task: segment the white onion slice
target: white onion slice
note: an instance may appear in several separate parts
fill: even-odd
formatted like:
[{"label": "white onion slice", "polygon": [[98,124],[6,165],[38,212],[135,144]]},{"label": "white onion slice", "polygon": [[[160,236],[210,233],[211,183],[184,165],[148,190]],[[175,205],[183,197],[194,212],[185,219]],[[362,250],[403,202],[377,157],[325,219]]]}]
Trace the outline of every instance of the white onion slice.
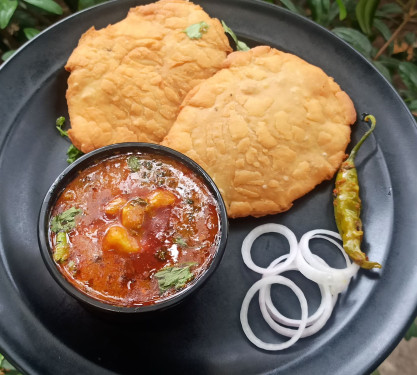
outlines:
[{"label": "white onion slice", "polygon": [[[245,264],[252,270],[263,275],[261,280],[257,281],[247,292],[241,307],[240,318],[243,330],[250,341],[260,348],[267,350],[280,350],[290,347],[301,337],[306,337],[317,333],[328,321],[338,296],[347,286],[351,278],[358,272],[359,266],[351,262],[343,248],[335,239],[341,240],[340,234],[332,231],[321,229],[309,231],[303,235],[299,243],[291,230],[281,224],[264,224],[252,230],[243,241],[242,248],[242,256]],[[251,248],[256,238],[265,233],[274,232],[284,235],[289,243],[289,253],[281,256],[273,261],[267,268],[258,267],[253,261],[251,255]],[[262,315],[269,326],[276,332],[284,336],[291,337],[288,341],[279,344],[267,343],[259,339],[253,332],[248,323],[248,310],[250,302],[257,291],[259,291],[259,304]],[[291,319],[282,315],[274,305],[271,298],[271,284],[279,284],[287,286],[296,294],[301,306],[301,319]],[[312,315],[308,317],[308,310],[306,298],[301,290],[294,282],[280,275],[281,273],[293,270],[300,271],[305,277],[318,284],[322,299],[320,305]],[[337,269],[330,266],[321,258],[317,255],[312,253],[309,247],[309,241],[314,238],[322,238],[334,244],[343,254],[346,264],[345,268]]]},{"label": "white onion slice", "polygon": [[[243,330],[247,337],[253,344],[262,349],[272,351],[286,349],[292,345],[301,337],[306,326],[308,311],[306,298],[300,288],[292,281],[282,276],[268,276],[257,281],[248,291],[243,301],[240,313],[240,319]],[[264,285],[279,284],[289,287],[295,294],[300,302],[301,310],[301,321],[298,329],[289,340],[283,343],[267,343],[259,339],[253,332],[249,325],[248,318],[248,311],[250,302],[257,291],[261,289]],[[275,323],[269,315],[267,314],[266,320],[268,324]]]},{"label": "white onion slice", "polygon": [[[340,235],[338,233],[326,230],[319,230],[321,229],[308,232],[301,238],[299,245],[299,250],[296,257],[296,263],[300,272],[306,277],[319,284],[322,284],[330,286],[332,294],[337,294],[343,291],[347,287],[350,280],[357,272],[359,268],[356,264],[352,263],[346,258],[347,263],[347,267],[342,269],[336,269],[318,262],[316,257],[314,257],[309,248],[309,241],[315,236],[321,234],[326,234],[334,237],[340,239]],[[331,241],[331,242],[336,244],[339,249],[344,252],[343,248],[335,242]],[[320,236],[327,240],[331,240],[324,236]]]},{"label": "white onion slice", "polygon": [[[346,263],[347,269],[352,263],[341,245],[337,242],[331,238],[325,235],[331,236],[339,240],[341,240],[339,233],[327,230],[313,230],[308,232],[303,235],[299,243],[300,249],[304,257],[308,263],[314,267],[323,270],[333,270],[330,266],[319,257],[311,253],[308,246],[310,240],[316,238],[321,238],[326,240],[334,244],[341,252],[344,257]],[[321,259],[321,261],[318,260]]]},{"label": "white onion slice", "polygon": [[[262,314],[267,323],[276,332],[287,337],[291,337],[298,331],[281,325],[279,323],[294,327],[299,327],[302,321],[298,319],[290,319],[280,314],[273,304],[270,296],[271,285],[268,284],[260,289],[259,298],[259,303]],[[307,318],[306,327],[301,336],[302,337],[308,337],[318,332],[325,324],[331,315],[335,301],[333,301],[329,286],[321,285],[319,284],[320,291],[322,296],[322,300],[320,305],[316,312]],[[280,273],[286,271],[297,270],[296,264],[292,264],[285,269],[280,271]],[[268,268],[272,268],[281,260],[278,258],[272,262]]]},{"label": "white onion slice", "polygon": [[[269,284],[260,290],[259,300],[260,304],[265,303],[269,313],[273,319],[277,322],[285,325],[291,327],[298,327],[300,323],[300,319],[291,319],[282,315],[275,307],[272,302],[271,297],[270,291],[271,289]],[[307,327],[313,324],[320,318],[324,311],[325,307],[329,306],[333,307],[332,298],[329,287],[318,284],[320,291],[322,299],[320,304],[316,311],[312,315],[308,317],[307,322]],[[287,256],[285,255],[273,261],[268,268],[271,268],[281,261],[279,259]],[[297,266],[293,264],[286,270],[281,271],[281,273],[287,271],[298,270]],[[325,263],[322,259],[318,257],[318,260]]]},{"label": "white onion slice", "polygon": [[[242,254],[243,260],[247,267],[258,273],[263,274],[273,274],[281,269],[285,269],[289,265],[295,260],[298,249],[298,242],[294,233],[288,228],[282,225],[269,223],[271,224],[267,224],[261,225],[253,229],[245,238],[242,245]],[[270,269],[257,266],[253,261],[251,255],[251,250],[253,243],[257,238],[263,234],[272,232],[281,234],[286,237],[289,243],[289,254],[285,262],[276,266],[275,268]]]}]

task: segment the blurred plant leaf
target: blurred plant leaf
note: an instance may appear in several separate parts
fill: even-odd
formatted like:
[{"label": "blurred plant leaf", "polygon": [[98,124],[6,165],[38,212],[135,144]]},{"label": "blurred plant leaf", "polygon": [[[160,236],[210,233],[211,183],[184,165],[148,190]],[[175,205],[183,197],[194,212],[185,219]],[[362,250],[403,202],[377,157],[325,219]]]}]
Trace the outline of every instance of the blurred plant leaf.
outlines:
[{"label": "blurred plant leaf", "polygon": [[367,36],[363,34],[359,31],[354,29],[342,27],[339,27],[332,30],[335,34],[347,42],[358,51],[364,55],[365,57],[369,58],[371,57],[372,45]]},{"label": "blurred plant leaf", "polygon": [[4,356],[0,354],[0,374],[15,375],[22,375],[20,371],[16,370],[13,365],[8,362],[4,357]]},{"label": "blurred plant leaf", "polygon": [[79,0],[78,5],[78,10],[81,10],[86,9],[104,2],[107,0]]},{"label": "blurred plant leaf", "polygon": [[312,13],[312,19],[316,22],[322,25],[326,25],[326,20],[330,7],[330,1],[328,0],[308,0],[309,5]]},{"label": "blurred plant leaf", "polygon": [[[415,320],[410,327],[407,332],[404,338],[408,341],[409,340],[414,337],[417,337],[417,320]],[[414,104],[414,111],[415,109],[417,112],[417,99]],[[413,109],[411,109],[412,110],[413,112]]]},{"label": "blurred plant leaf", "polygon": [[327,18],[327,26],[328,26],[333,23],[333,22],[337,17],[339,14],[339,21],[340,19],[340,9],[338,5],[338,2],[333,2],[335,3],[331,3],[329,12]]},{"label": "blurred plant leaf", "polygon": [[292,0],[280,0],[280,4],[281,2],[286,8],[295,13],[302,15],[304,15],[304,12],[294,4]]},{"label": "blurred plant leaf", "polygon": [[382,63],[379,61],[373,61],[373,64],[378,70],[387,80],[391,82],[392,80],[391,74],[389,69]]},{"label": "blurred plant leaf", "polygon": [[415,117],[416,115],[417,117],[417,100],[414,100],[409,103],[408,102],[408,107]]},{"label": "blurred plant leaf", "polygon": [[21,27],[23,28],[28,27],[34,27],[38,25],[38,21],[35,17],[23,10],[18,8],[15,12],[13,16],[13,22],[17,23]]},{"label": "blurred plant leaf", "polygon": [[375,15],[378,17],[389,17],[391,18],[392,16],[402,14],[403,12],[402,8],[396,3],[392,2],[390,2],[380,6],[376,11]]},{"label": "blurred plant leaf", "polygon": [[400,60],[396,59],[392,57],[386,56],[381,56],[378,61],[380,63],[381,63],[388,69],[392,72],[396,71],[398,68],[399,63],[400,65]]},{"label": "blurred plant leaf", "polygon": [[377,18],[375,18],[374,21],[374,26],[380,33],[386,41],[389,40],[392,34],[389,28],[381,19]]},{"label": "blurred plant leaf", "polygon": [[4,29],[6,28],[16,9],[18,4],[18,1],[12,0],[0,0],[0,29]]},{"label": "blurred plant leaf", "polygon": [[16,51],[14,50],[10,50],[2,54],[1,58],[4,62],[5,61],[11,57]]},{"label": "blurred plant leaf", "polygon": [[344,0],[336,0],[339,10],[339,18],[341,21],[345,19],[347,15],[347,12],[346,7],[343,1]]},{"label": "blurred plant leaf", "polygon": [[409,32],[404,35],[404,39],[407,44],[412,45],[416,42],[417,36],[417,30],[416,33],[410,32]]},{"label": "blurred plant leaf", "polygon": [[27,3],[44,10],[47,12],[58,15],[62,15],[63,14],[63,10],[61,6],[52,0],[25,0],[23,1]]},{"label": "blurred plant leaf", "polygon": [[36,36],[40,31],[34,28],[24,28],[23,31],[27,39],[29,40]]},{"label": "blurred plant leaf", "polygon": [[417,65],[410,62],[404,62],[404,61],[399,64],[398,68],[398,72],[402,80],[409,90],[410,90],[411,94],[417,98]]},{"label": "blurred plant leaf", "polygon": [[379,4],[380,0],[359,0],[355,10],[358,23],[363,33],[369,36],[372,34],[372,28],[375,16],[376,10]]}]

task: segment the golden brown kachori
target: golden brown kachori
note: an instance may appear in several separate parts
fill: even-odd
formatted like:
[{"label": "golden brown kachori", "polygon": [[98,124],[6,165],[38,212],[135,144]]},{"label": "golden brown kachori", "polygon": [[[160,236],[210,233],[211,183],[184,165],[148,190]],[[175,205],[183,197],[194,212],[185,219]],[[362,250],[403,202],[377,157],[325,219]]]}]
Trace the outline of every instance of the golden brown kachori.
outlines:
[{"label": "golden brown kachori", "polygon": [[260,46],[246,52],[234,52],[225,59],[224,68],[189,92],[184,101],[177,119],[162,144],[186,154],[202,166],[214,180],[222,194],[230,217],[259,216],[287,211],[295,200],[313,189],[317,184],[332,177],[345,157],[345,150],[350,140],[350,125],[356,121],[356,113],[352,101],[333,79],[325,74],[322,70],[293,55],[265,46]]},{"label": "golden brown kachori", "polygon": [[[67,62],[66,69],[71,73],[68,82],[67,99],[71,125],[68,135],[75,146],[85,152],[110,144],[131,141],[139,141],[157,143],[162,140],[175,120],[179,111],[179,107],[185,96],[193,87],[219,70],[226,56],[231,50],[228,40],[219,21],[208,16],[200,6],[181,0],[164,0],[151,4],[132,8],[125,19],[115,24],[99,30],[93,27],[84,34]],[[191,39],[184,31],[187,27],[204,21],[209,26],[200,39]]]}]

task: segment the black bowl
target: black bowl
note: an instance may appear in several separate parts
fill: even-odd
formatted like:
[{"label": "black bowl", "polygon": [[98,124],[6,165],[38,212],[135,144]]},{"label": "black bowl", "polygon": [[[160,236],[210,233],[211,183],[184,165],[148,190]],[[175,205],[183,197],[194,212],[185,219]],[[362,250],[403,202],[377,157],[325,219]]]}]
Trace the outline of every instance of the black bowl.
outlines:
[{"label": "black bowl", "polygon": [[[185,155],[166,147],[160,145],[144,143],[121,143],[101,148],[84,155],[69,166],[59,175],[48,191],[41,206],[38,225],[38,239],[42,256],[48,270],[59,285],[69,294],[74,297],[86,307],[98,312],[113,313],[120,313],[117,315],[135,315],[163,310],[178,304],[191,295],[204,284],[217,268],[221,260],[225,250],[228,234],[228,222],[226,210],[222,197],[216,185],[206,172],[196,163]],[[57,267],[52,257],[52,251],[49,239],[49,224],[51,217],[51,212],[63,190],[77,175],[81,171],[105,158],[132,152],[142,152],[150,154],[166,156],[185,165],[198,176],[208,188],[217,202],[219,208],[220,234],[217,250],[209,266],[204,273],[186,287],[168,298],[150,305],[128,307],[114,305],[97,300],[82,292],[65,279]]]}]

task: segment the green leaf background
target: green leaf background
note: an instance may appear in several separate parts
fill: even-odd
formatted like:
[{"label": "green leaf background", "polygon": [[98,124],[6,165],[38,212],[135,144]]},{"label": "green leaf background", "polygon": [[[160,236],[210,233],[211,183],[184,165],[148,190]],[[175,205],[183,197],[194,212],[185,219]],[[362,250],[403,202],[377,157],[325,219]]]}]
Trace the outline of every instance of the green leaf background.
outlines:
[{"label": "green leaf background", "polygon": [[18,1],[8,0],[0,0],[0,29],[2,29],[6,28],[10,21],[17,7],[18,3]]}]

